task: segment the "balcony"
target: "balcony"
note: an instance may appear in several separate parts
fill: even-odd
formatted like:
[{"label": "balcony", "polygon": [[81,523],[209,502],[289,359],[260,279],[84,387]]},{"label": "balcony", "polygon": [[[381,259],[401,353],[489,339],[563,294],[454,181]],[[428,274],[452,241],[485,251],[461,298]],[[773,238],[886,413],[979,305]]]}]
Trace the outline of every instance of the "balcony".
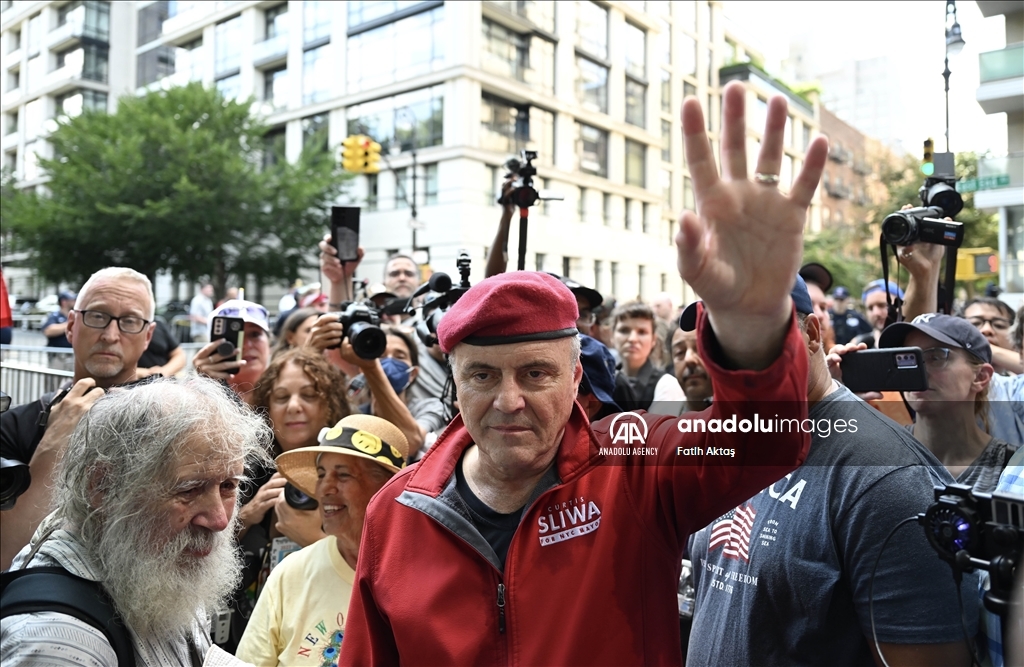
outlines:
[{"label": "balcony", "polygon": [[840,183],[826,183],[825,188],[826,192],[831,196],[838,199],[846,199],[850,197],[851,193],[851,188]]},{"label": "balcony", "polygon": [[78,42],[82,38],[85,29],[86,5],[81,5],[68,13],[65,24],[57,27],[46,36],[46,47],[52,51],[59,51]]},{"label": "balcony", "polygon": [[82,75],[84,63],[84,52],[81,48],[65,56],[65,65],[48,73],[44,80],[43,88],[47,93],[55,96],[77,87],[82,79]]},{"label": "balcony", "polygon": [[853,155],[851,151],[842,147],[841,145],[836,144],[830,147],[829,158],[838,163],[845,164],[851,162]]},{"label": "balcony", "polygon": [[987,114],[1006,112],[1014,112],[1024,110],[1024,97],[1020,94],[1024,86],[1024,43],[1017,43],[997,51],[979,54],[980,83],[976,95],[976,99]]},{"label": "balcony", "polygon": [[16,131],[5,134],[0,140],[0,150],[6,151],[9,149],[17,147],[19,140],[19,133]]},{"label": "balcony", "polygon": [[[204,19],[221,9],[219,2],[197,2],[187,9],[163,21],[162,26],[162,34],[165,36],[174,34],[174,41],[179,44],[193,40],[201,35],[203,27],[206,23]],[[187,33],[177,34],[187,28],[191,28]]]},{"label": "balcony", "polygon": [[287,59],[288,45],[289,37],[287,32],[256,43],[253,47],[253,63],[255,67],[260,68],[281,63]]}]

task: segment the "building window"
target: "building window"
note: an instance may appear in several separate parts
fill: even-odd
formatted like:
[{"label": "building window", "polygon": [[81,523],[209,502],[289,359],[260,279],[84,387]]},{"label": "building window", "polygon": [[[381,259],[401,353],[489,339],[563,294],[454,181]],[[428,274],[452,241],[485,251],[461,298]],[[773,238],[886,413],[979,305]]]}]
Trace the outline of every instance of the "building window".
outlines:
[{"label": "building window", "polygon": [[803,145],[801,146],[801,150],[806,151],[809,145],[811,138],[811,129],[806,123],[802,123],[802,133]]},{"label": "building window", "polygon": [[580,222],[585,222],[586,214],[586,207],[587,189],[582,187],[578,188],[577,211],[577,215]]},{"label": "building window", "polygon": [[692,184],[692,180],[688,177],[684,177],[683,182],[683,205],[684,209],[694,211],[695,209],[695,198]]},{"label": "building window", "polygon": [[569,279],[570,275],[572,266],[572,258],[567,256],[563,256],[562,261],[562,276]]},{"label": "building window", "polygon": [[11,174],[15,174],[17,170],[18,153],[16,149],[4,154],[4,164],[3,169]]},{"label": "building window", "polygon": [[367,211],[374,211],[378,210],[379,183],[377,174],[368,174],[366,177],[366,193],[365,207]]},{"label": "building window", "polygon": [[608,132],[597,128],[576,122],[576,151],[578,163],[577,167],[580,171],[607,177]]},{"label": "building window", "polygon": [[554,137],[554,113],[527,105],[518,105],[484,93],[481,99],[481,148],[503,153],[517,153],[524,149],[538,151],[537,165],[553,165]]},{"label": "building window", "polygon": [[500,7],[512,13],[523,17],[549,33],[555,33],[554,8],[555,3],[547,1],[523,0],[505,0],[501,1],[491,1],[490,4]]},{"label": "building window", "polygon": [[438,163],[423,165],[423,175],[422,177],[424,185],[423,192],[423,198],[424,205],[436,205],[438,202]]},{"label": "building window", "polygon": [[625,70],[627,75],[646,80],[646,34],[644,30],[626,21],[624,29],[623,41],[625,49]]},{"label": "building window", "polygon": [[712,49],[708,47],[707,52],[707,76],[706,81],[709,86],[714,86],[714,75],[715,71],[714,58],[714,53]]},{"label": "building window", "polygon": [[353,106],[347,109],[348,121],[347,134],[364,134],[372,137],[381,144],[383,152],[389,152],[392,144],[397,140],[402,151],[412,150],[414,137],[417,147],[441,145],[443,138],[443,85],[414,91]]},{"label": "building window", "polygon": [[282,163],[286,158],[286,131],[283,126],[265,133],[263,140],[263,149],[262,162],[264,169],[269,168],[279,163]]},{"label": "building window", "polygon": [[581,106],[592,111],[607,113],[608,109],[607,98],[608,68],[581,56],[576,56],[576,75],[577,99]]},{"label": "building window", "polygon": [[625,139],[626,157],[626,184],[641,187],[645,187],[646,145],[629,139]]},{"label": "building window", "polygon": [[686,76],[696,76],[697,70],[697,45],[696,40],[689,36],[684,34],[680,34],[678,39],[679,51],[679,73]]},{"label": "building window", "polygon": [[483,18],[483,41],[482,66],[484,70],[501,76],[525,83],[536,89],[550,95],[554,93],[554,45],[546,40],[536,36],[514,32],[485,18]]},{"label": "building window", "polygon": [[306,0],[303,4],[303,44],[309,44],[330,38],[331,27],[331,14],[334,3],[326,0]]},{"label": "building window", "polygon": [[58,26],[66,25],[69,20],[76,20],[72,14],[77,12],[78,20],[82,22],[83,36],[89,38],[105,42],[109,40],[109,22],[110,10],[109,3],[92,0],[83,2],[77,1],[61,6],[58,10]]},{"label": "building window", "polygon": [[367,0],[363,1],[348,1],[348,25],[350,29],[371,21],[382,18],[420,4],[420,0],[378,1]]},{"label": "building window", "polygon": [[535,253],[535,271],[543,271],[545,266],[546,255],[543,253]]},{"label": "building window", "polygon": [[6,121],[4,135],[10,135],[18,131],[19,115],[18,111],[13,111],[6,114]]},{"label": "building window", "polygon": [[624,221],[625,229],[629,230],[634,228],[633,200],[629,198],[626,198],[624,204]]},{"label": "building window", "polygon": [[204,68],[202,47],[203,42],[201,37],[197,39],[182,45],[174,51],[172,62],[173,68],[173,73],[188,73],[188,80],[201,80],[203,75]]},{"label": "building window", "polygon": [[265,34],[267,40],[288,34],[288,3],[286,2],[270,8],[265,11]]},{"label": "building window", "polygon": [[87,43],[82,47],[83,55],[82,78],[103,83],[108,82],[109,56],[109,46],[92,43]]},{"label": "building window", "polygon": [[672,209],[671,187],[672,183],[672,174],[670,170],[666,169],[661,169],[659,175],[659,183],[661,191],[662,201],[667,209]]},{"label": "building window", "polygon": [[603,271],[603,264],[602,260],[594,259],[594,289],[599,290],[603,283],[602,277]]},{"label": "building window", "polygon": [[646,268],[644,265],[638,265],[638,294],[641,300],[645,298]]},{"label": "building window", "polygon": [[706,127],[709,132],[713,130],[715,124],[714,121],[716,116],[713,110],[713,106],[715,98],[715,94],[709,93],[707,96],[707,110]]},{"label": "building window", "polygon": [[271,103],[275,111],[287,107],[288,87],[287,67],[281,67],[276,69],[271,70],[264,72],[264,100]]},{"label": "building window", "polygon": [[20,70],[8,70],[6,91],[10,91],[18,89],[20,86]]},{"label": "building window", "polygon": [[84,111],[107,111],[108,97],[106,93],[87,89],[80,89],[58,96],[55,100],[56,116],[76,117]]},{"label": "building window", "polygon": [[395,187],[395,209],[404,209],[409,208],[409,201],[412,195],[409,178],[409,168],[404,168],[394,169]]},{"label": "building window", "polygon": [[332,78],[332,71],[327,45],[308,50],[303,53],[303,104],[312,104],[329,99],[330,95],[330,82]]},{"label": "building window", "polygon": [[216,25],[215,32],[215,73],[225,73],[239,68],[240,64],[241,36],[241,17],[237,17]]},{"label": "building window", "polygon": [[618,262],[610,262],[611,284],[611,296],[616,296],[618,293],[618,270],[619,266]]},{"label": "building window", "polygon": [[671,122],[663,119],[661,122],[661,157],[664,162],[672,162],[672,153],[671,126]]},{"label": "building window", "polygon": [[612,196],[608,193],[603,193],[603,222],[605,226],[609,226],[611,221],[612,213],[611,209],[612,207]]},{"label": "building window", "polygon": [[149,43],[160,37],[162,33],[162,24],[169,16],[168,1],[158,1],[138,9],[137,35],[137,47]]},{"label": "building window", "polygon": [[349,92],[357,92],[438,70],[445,65],[445,45],[452,37],[445,31],[444,6],[425,12],[348,37],[347,52],[347,79]]},{"label": "building window", "polygon": [[646,94],[647,86],[629,77],[626,77],[625,85],[626,97],[625,118],[626,122],[641,127],[646,127]]},{"label": "building window", "polygon": [[302,119],[303,150],[327,151],[328,147],[328,116],[325,114],[319,114],[308,117]]},{"label": "building window", "polygon": [[642,205],[642,212],[643,216],[641,221],[642,223],[642,230],[644,234],[649,233],[649,228],[651,220],[651,204],[645,202]]},{"label": "building window", "polygon": [[490,165],[484,165],[484,186],[483,190],[484,194],[484,205],[490,206],[495,204],[499,196],[498,181],[498,168]]},{"label": "building window", "polygon": [[656,49],[659,63],[670,67],[672,60],[671,35],[672,33],[670,24],[663,19],[658,22],[661,29],[656,38]]},{"label": "building window", "polygon": [[592,55],[605,60],[608,55],[608,10],[589,1],[577,1],[577,43],[579,47]]},{"label": "building window", "polygon": [[665,70],[660,70],[661,78],[661,89],[660,93],[661,99],[661,111],[667,113],[671,113],[672,109],[671,88],[671,73]]},{"label": "building window", "polygon": [[240,74],[235,74],[217,80],[215,84],[217,89],[225,100],[230,101],[235,101],[241,96],[241,79]]},{"label": "building window", "polygon": [[683,85],[684,94],[684,98],[687,97],[696,96],[697,92],[696,86],[688,82],[684,82]]},{"label": "building window", "polygon": [[8,46],[7,53],[12,53],[21,47],[21,30],[10,30],[8,38]]},{"label": "building window", "polygon": [[140,54],[137,58],[137,86],[142,87],[175,73],[176,52],[173,47],[162,45]]}]

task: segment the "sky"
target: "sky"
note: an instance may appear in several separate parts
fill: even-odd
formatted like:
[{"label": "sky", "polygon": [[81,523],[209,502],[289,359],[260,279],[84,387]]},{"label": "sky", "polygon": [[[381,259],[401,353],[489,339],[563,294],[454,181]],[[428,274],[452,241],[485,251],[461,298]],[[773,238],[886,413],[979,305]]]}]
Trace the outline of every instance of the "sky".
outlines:
[{"label": "sky", "polygon": [[[839,69],[844,63],[886,55],[898,65],[898,73],[907,103],[897,123],[904,148],[912,152],[928,137],[934,138],[936,152],[945,150],[945,104],[943,72],[945,52],[945,0],[887,1],[801,1],[752,2],[744,0],[724,0],[727,28],[764,55],[769,74],[781,74],[781,61],[788,56],[790,40],[805,34],[810,37],[812,55],[822,63],[823,72]],[[1005,48],[1004,17],[983,17],[975,1],[962,0],[955,5],[965,45],[961,53],[950,61],[950,147],[953,152],[970,151],[1003,155],[1007,154],[1006,114],[985,115],[975,98],[979,82],[979,53]]]}]

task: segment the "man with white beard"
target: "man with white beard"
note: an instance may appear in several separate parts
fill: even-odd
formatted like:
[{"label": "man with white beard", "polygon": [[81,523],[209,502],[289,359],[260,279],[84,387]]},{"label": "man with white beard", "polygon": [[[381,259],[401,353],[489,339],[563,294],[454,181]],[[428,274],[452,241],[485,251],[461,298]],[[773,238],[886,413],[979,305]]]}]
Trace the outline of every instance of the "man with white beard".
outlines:
[{"label": "man with white beard", "polygon": [[[262,420],[211,380],[195,378],[186,380],[164,379],[128,390],[115,390],[98,400],[73,431],[58,479],[54,512],[41,524],[31,542],[15,558],[12,569],[58,566],[79,577],[101,583],[129,634],[137,665],[199,665],[210,648],[208,610],[218,605],[234,588],[241,569],[233,541],[238,486],[244,481],[244,471],[257,463],[269,465],[270,432]],[[117,665],[113,646],[99,629],[79,619],[52,610],[5,617],[0,624],[0,661],[6,666],[37,664]]]}]

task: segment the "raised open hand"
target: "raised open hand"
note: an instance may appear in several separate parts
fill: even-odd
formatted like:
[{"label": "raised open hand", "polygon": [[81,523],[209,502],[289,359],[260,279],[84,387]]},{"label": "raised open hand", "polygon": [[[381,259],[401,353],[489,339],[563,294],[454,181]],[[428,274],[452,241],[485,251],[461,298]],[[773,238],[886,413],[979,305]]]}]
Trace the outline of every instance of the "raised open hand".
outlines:
[{"label": "raised open hand", "polygon": [[807,211],[823,169],[829,147],[824,137],[818,137],[809,145],[804,165],[787,196],[777,189],[782,160],[787,103],[781,96],[769,101],[768,113],[754,180],[748,179],[747,168],[743,85],[731,82],[723,92],[722,177],[718,174],[698,100],[691,98],[683,103],[682,118],[686,156],[695,191],[697,212],[683,212],[677,240],[679,274],[699,293],[712,317],[739,314],[754,317],[773,317],[785,306],[801,260],[803,232]]}]

